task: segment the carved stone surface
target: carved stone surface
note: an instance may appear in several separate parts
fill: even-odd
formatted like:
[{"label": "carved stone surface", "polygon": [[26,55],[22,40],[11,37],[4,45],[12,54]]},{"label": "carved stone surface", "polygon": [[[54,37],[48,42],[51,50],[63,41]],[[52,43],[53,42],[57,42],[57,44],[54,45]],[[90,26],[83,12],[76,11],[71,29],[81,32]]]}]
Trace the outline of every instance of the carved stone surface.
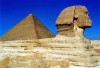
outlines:
[{"label": "carved stone surface", "polygon": [[75,11],[74,21],[76,21],[75,24],[76,26],[84,28],[91,27],[92,26],[91,21],[88,15],[89,13],[85,6],[76,6]]},{"label": "carved stone surface", "polygon": [[[35,26],[37,27],[37,31],[41,32],[36,34],[30,38],[30,35],[26,33],[24,40],[16,37],[18,39],[12,41],[10,39],[13,38],[12,37],[8,39],[7,37],[7,40],[10,40],[10,41],[4,41],[0,41],[0,68],[100,68],[100,41],[91,41],[85,38],[84,37],[83,35],[84,29],[91,26],[91,22],[90,21],[87,13],[87,9],[83,6],[73,6],[63,10],[61,14],[59,16],[57,20],[56,25],[58,29],[58,34],[57,36],[53,38],[45,38],[45,36],[48,37],[48,36],[50,37],[52,36],[52,34],[50,34],[51,36],[49,36],[49,32],[48,35],[44,34],[46,32],[43,32],[40,30],[43,29],[43,28],[41,24],[41,23],[38,24],[39,21],[38,20],[36,21],[35,19]],[[23,26],[23,22],[17,25],[21,25],[24,27],[28,25],[30,25],[31,27],[30,21],[34,21],[30,19],[31,20],[28,20],[29,24]],[[29,39],[26,38],[26,35],[29,35]],[[40,25],[41,25],[39,28],[38,25]],[[41,39],[37,39],[38,37]],[[26,20],[25,23],[27,23],[26,21],[28,21]],[[9,32],[8,35],[10,35]],[[4,39],[6,40],[6,37]],[[19,27],[22,28],[21,26]],[[34,30],[33,33],[35,32]],[[20,26],[16,26],[18,27]],[[29,32],[31,32],[30,30]],[[34,39],[35,37],[36,39]],[[83,20],[85,21],[82,21]]]},{"label": "carved stone surface", "polygon": [[57,22],[56,20],[56,25],[58,29],[58,35],[63,35],[71,37],[71,36],[74,37],[75,36],[74,31],[73,27],[74,28],[73,16],[74,17],[75,6],[73,6],[68,8],[67,8],[62,11],[58,17]]},{"label": "carved stone surface", "polygon": [[56,25],[58,29],[58,35],[64,35],[70,37],[75,37],[76,36],[83,37],[84,31],[84,29],[92,26],[91,21],[89,18],[87,9],[85,8],[87,7],[81,6],[71,6],[73,7],[69,7],[63,10],[60,14],[56,22]]}]

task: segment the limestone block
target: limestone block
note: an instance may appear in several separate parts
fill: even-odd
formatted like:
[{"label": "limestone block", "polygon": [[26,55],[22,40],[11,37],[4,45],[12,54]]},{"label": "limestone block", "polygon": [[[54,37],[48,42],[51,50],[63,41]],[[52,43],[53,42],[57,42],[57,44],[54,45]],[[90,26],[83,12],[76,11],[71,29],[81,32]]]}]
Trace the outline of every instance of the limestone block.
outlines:
[{"label": "limestone block", "polygon": [[69,62],[65,60],[63,61],[52,60],[48,60],[44,62],[42,68],[69,68]]},{"label": "limestone block", "polygon": [[9,57],[5,57],[5,58],[1,60],[0,58],[0,68],[9,68],[8,65],[10,58]]}]

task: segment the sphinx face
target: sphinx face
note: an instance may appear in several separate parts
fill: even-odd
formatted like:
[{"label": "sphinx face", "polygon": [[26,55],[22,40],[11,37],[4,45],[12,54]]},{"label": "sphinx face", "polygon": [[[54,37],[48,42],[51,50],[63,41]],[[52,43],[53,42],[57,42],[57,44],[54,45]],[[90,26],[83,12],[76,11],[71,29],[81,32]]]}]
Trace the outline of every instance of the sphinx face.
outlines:
[{"label": "sphinx face", "polygon": [[80,37],[84,37],[84,29],[87,28],[91,27],[92,26],[91,21],[89,17],[87,9],[83,6],[71,6],[73,7],[69,7],[63,10],[58,17],[57,22],[56,20],[56,24],[58,31],[58,35],[64,35],[68,37],[76,37],[74,36]]},{"label": "sphinx face", "polygon": [[89,17],[89,16],[88,12],[86,8],[82,6],[76,6],[74,19],[74,25],[79,27],[86,28],[91,27],[92,26],[91,21]]},{"label": "sphinx face", "polygon": [[84,38],[84,31],[87,27],[88,28],[92,26],[91,21],[89,17],[89,15],[87,9],[83,6],[76,6],[74,20],[74,32],[76,37],[79,37]]}]

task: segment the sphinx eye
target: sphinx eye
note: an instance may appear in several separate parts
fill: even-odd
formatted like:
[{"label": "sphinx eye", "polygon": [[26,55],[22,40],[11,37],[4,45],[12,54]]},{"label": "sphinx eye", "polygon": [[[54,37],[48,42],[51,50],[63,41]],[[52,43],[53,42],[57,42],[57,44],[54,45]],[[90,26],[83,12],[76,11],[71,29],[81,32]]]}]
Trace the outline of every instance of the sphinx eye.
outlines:
[{"label": "sphinx eye", "polygon": [[88,11],[84,12],[87,14],[88,14]]}]

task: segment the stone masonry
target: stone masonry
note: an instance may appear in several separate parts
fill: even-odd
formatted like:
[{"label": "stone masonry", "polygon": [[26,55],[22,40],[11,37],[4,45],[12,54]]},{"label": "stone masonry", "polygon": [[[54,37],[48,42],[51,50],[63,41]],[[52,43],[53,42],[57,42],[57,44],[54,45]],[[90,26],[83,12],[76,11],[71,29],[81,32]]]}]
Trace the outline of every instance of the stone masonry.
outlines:
[{"label": "stone masonry", "polygon": [[[54,38],[51,32],[45,30],[49,33],[45,33],[44,30],[41,29],[46,28],[42,26],[44,25],[38,26],[38,21],[37,23],[34,21],[37,26],[34,28],[30,24],[30,22],[28,23],[25,21],[31,21],[33,19],[29,19],[29,18],[22,23],[22,24],[26,24],[21,26],[20,25],[20,29],[16,31],[19,32],[22,27],[26,27],[27,24],[27,28],[29,28],[28,24],[29,25],[33,28],[32,30],[28,29],[25,29],[25,30],[29,30],[29,32],[33,31],[34,36],[31,36],[28,34],[26,32],[24,33],[19,33],[19,35],[17,35],[13,36],[14,40],[11,37],[13,33],[15,32],[11,31],[19,28],[17,28],[19,24],[16,26],[9,32],[2,37],[0,43],[0,68],[100,68],[100,41],[92,41],[85,38],[84,37],[84,30],[92,26],[91,21],[89,18],[88,12],[85,6],[70,6],[72,7],[65,8],[60,14],[57,19],[56,24],[58,33]],[[35,33],[35,30],[37,30],[37,33]],[[27,34],[26,35],[22,36],[23,34]],[[10,33],[11,33],[11,35],[10,37]],[[28,35],[29,35],[29,37],[27,36]],[[30,17],[29,15],[28,17]],[[41,24],[40,22],[39,24]]]}]

